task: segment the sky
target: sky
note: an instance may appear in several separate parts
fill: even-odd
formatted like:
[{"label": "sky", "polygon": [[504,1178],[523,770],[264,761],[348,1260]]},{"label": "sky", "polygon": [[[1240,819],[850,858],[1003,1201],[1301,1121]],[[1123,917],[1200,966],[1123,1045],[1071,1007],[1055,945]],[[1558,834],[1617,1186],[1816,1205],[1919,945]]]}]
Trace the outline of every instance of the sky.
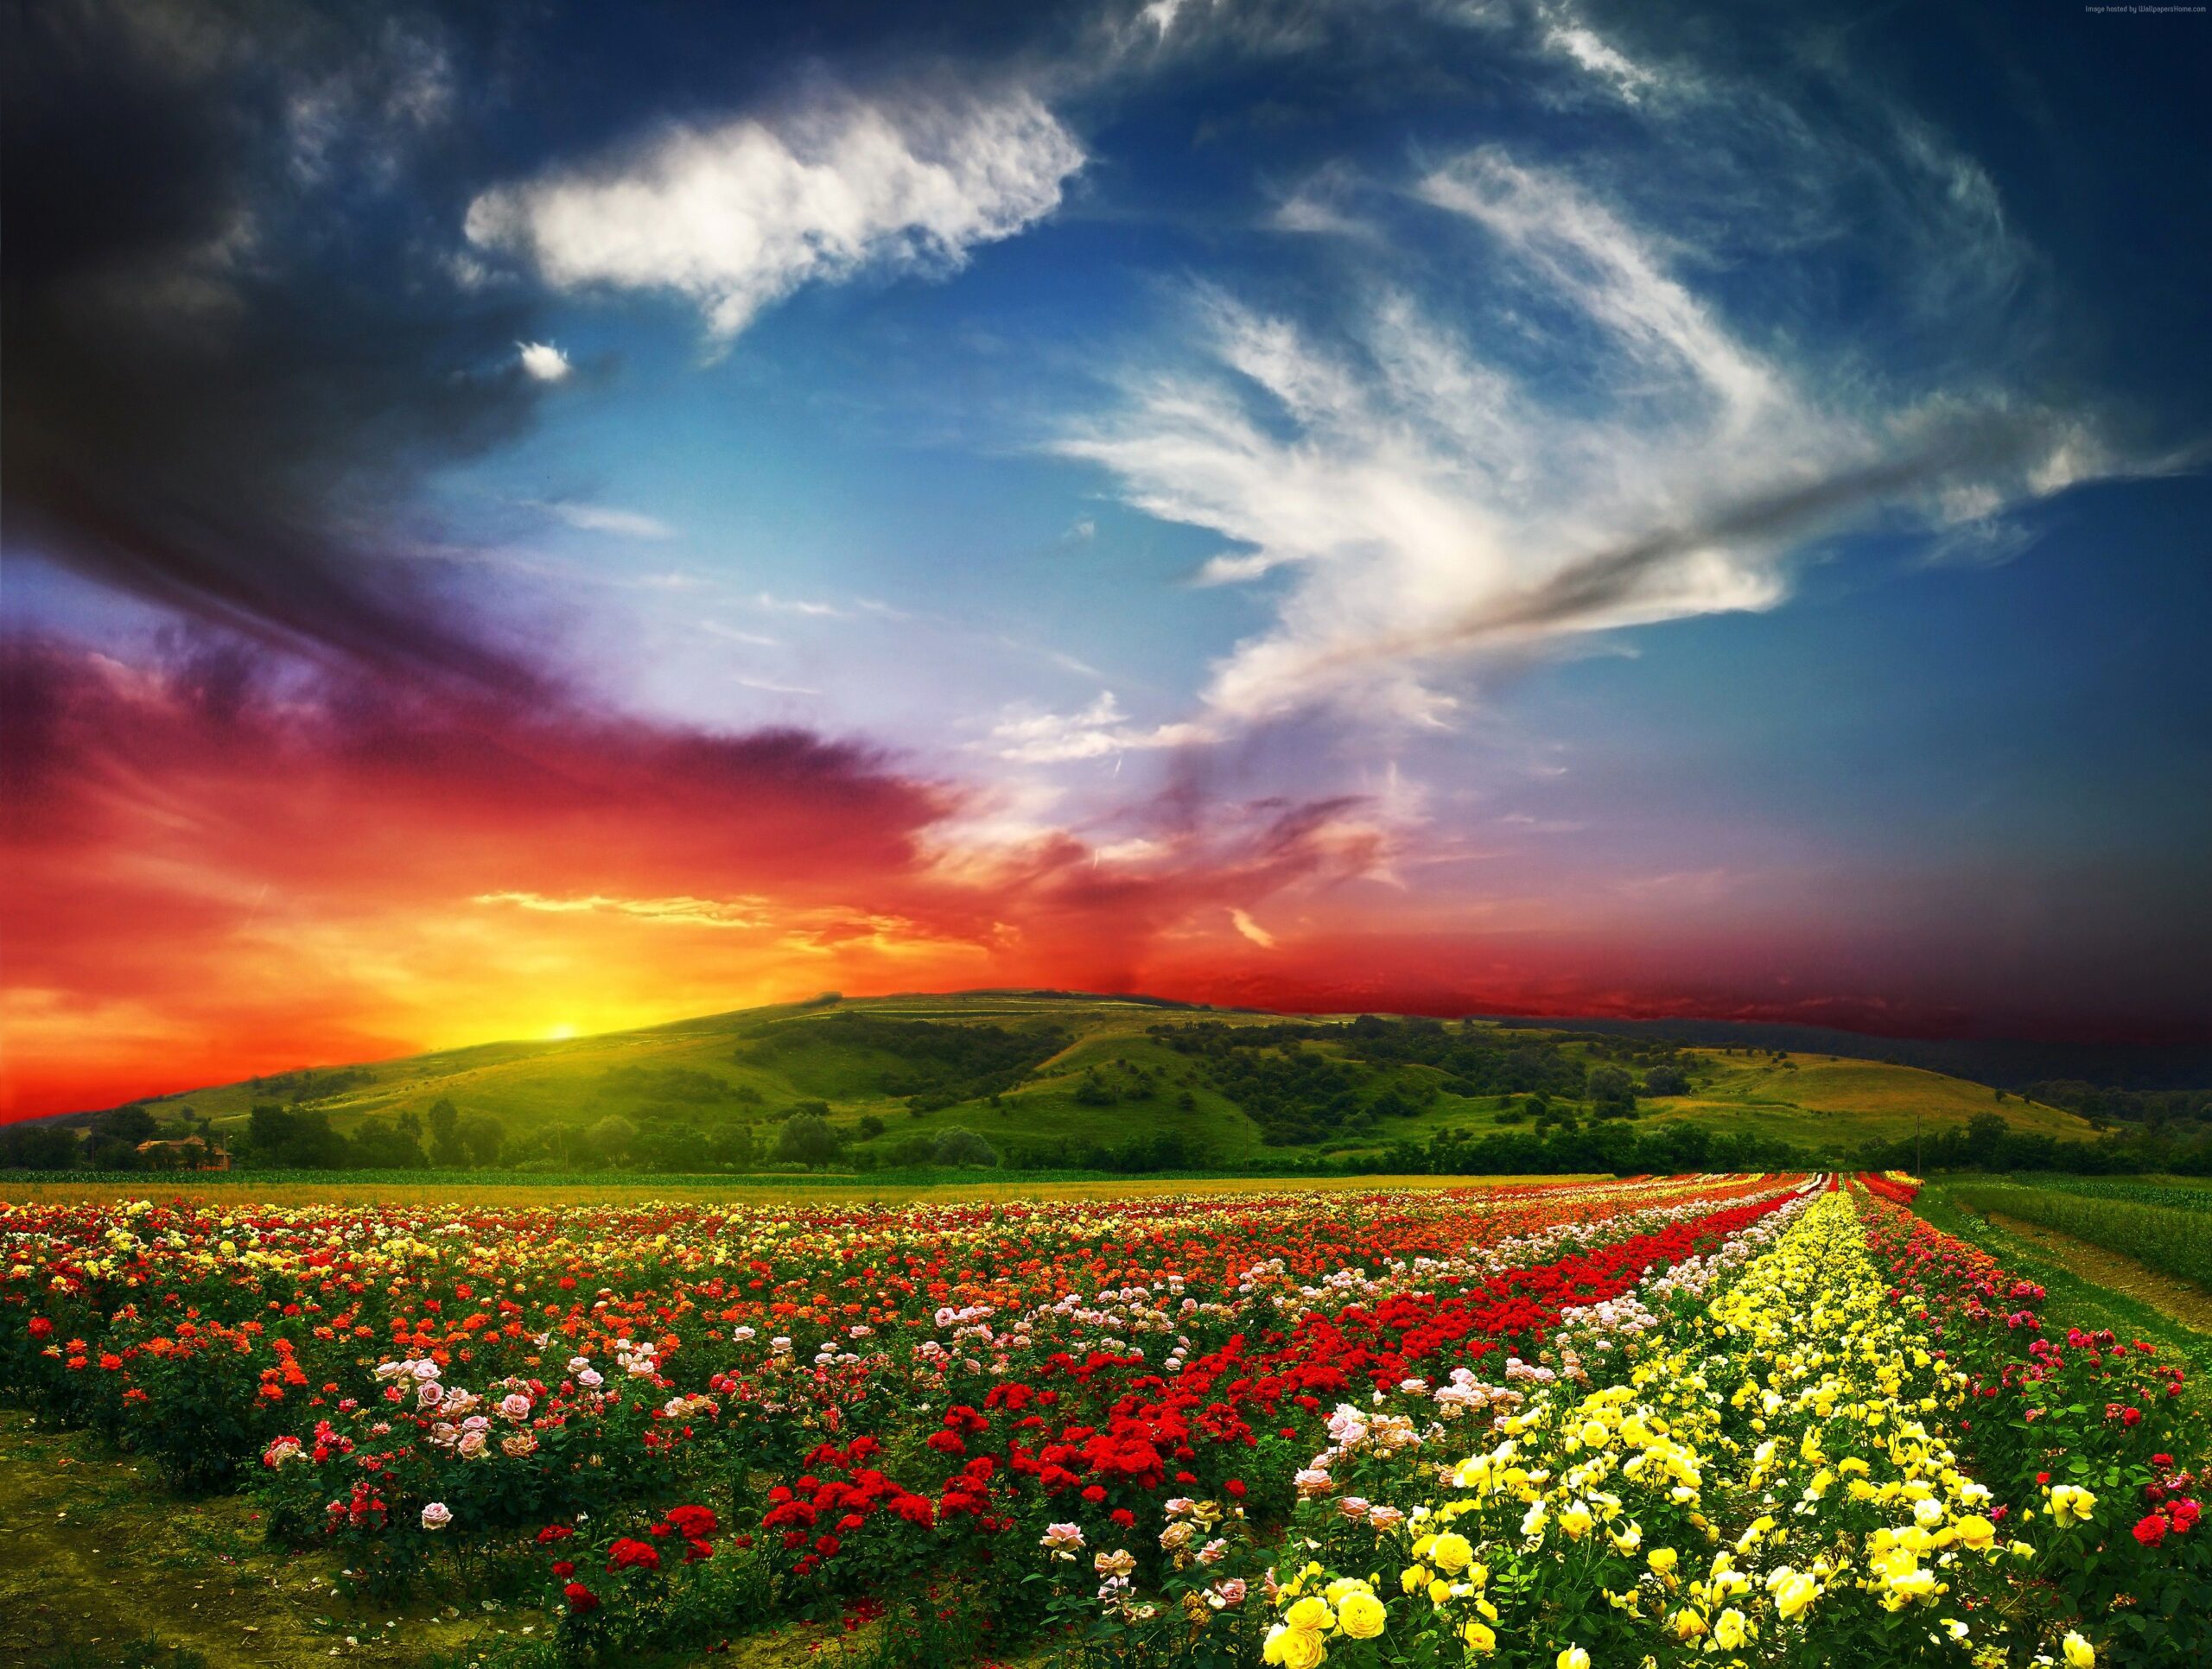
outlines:
[{"label": "sky", "polygon": [[1036,985],[1299,1010],[1764,1018],[1897,1035],[2164,1043],[2212,1036],[2212,226],[2201,79],[2212,21],[2182,9],[1290,0],[871,6],[357,6],[66,0],[10,13],[0,88],[0,1116],[29,1117],[308,1064],[629,1026],[811,995]]}]

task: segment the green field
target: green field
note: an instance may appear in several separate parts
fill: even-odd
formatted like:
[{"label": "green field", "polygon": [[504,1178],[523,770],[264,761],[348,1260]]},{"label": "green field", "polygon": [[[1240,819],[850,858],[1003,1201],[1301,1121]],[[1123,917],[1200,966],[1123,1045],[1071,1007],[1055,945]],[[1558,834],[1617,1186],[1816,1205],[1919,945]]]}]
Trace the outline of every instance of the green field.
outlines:
[{"label": "green field", "polygon": [[[2158,1184],[2136,1185],[2137,1196],[2092,1188],[1993,1181],[1955,1183],[1948,1190],[1949,1198],[1976,1211],[2041,1228],[2135,1260],[2149,1268],[2206,1291],[2212,1291],[2212,1212],[2205,1209],[2201,1190]],[[2178,1194],[2187,1203],[2164,1203]]]},{"label": "green field", "polygon": [[[1053,993],[982,993],[842,1000],[751,1010],[573,1040],[500,1043],[198,1089],[145,1102],[165,1122],[189,1109],[236,1142],[256,1102],[296,1103],[326,1113],[342,1133],[371,1116],[425,1115],[441,1100],[466,1117],[497,1118],[510,1139],[589,1128],[603,1119],[757,1127],[763,1145],[793,1105],[823,1102],[855,1152],[898,1164],[897,1147],[962,1126],[1003,1149],[1062,1141],[1120,1144],[1179,1135],[1207,1165],[1235,1167],[1278,1158],[1379,1158],[1393,1142],[1422,1142],[1447,1131],[1474,1138],[1525,1125],[1521,1095],[1470,1095],[1433,1065],[1366,1062],[1350,1032],[1302,1045],[1312,1057],[1348,1063],[1364,1102],[1389,1095],[1398,1112],[1321,1138],[1271,1145],[1247,1108],[1211,1081],[1204,1064],[1150,1034],[1155,1027],[1209,1023],[1237,1028],[1281,1024],[1281,1016]],[[1843,1154],[1866,1141],[1936,1134],[1993,1112],[2015,1130],[2082,1141],[2095,1133],[2078,1116],[1920,1069],[1834,1057],[1684,1049],[1675,1057],[1689,1077],[1688,1094],[1642,1099],[1641,1128],[1683,1124],[1788,1142],[1809,1152]],[[988,1093],[908,1050],[901,1037],[928,1041],[952,1027],[975,1029],[1020,1057]],[[1471,1024],[1467,1034],[1503,1049],[1524,1042],[1597,1063],[1619,1044],[1544,1028]],[[940,1069],[952,1092],[916,1096]],[[880,1134],[863,1135],[862,1120],[881,1120]]]},{"label": "green field", "polygon": [[2039,1174],[2013,1177],[2012,1181],[2091,1198],[2114,1200],[2190,1212],[2212,1212],[2212,1179],[2163,1176],[2121,1177],[2086,1177]]}]

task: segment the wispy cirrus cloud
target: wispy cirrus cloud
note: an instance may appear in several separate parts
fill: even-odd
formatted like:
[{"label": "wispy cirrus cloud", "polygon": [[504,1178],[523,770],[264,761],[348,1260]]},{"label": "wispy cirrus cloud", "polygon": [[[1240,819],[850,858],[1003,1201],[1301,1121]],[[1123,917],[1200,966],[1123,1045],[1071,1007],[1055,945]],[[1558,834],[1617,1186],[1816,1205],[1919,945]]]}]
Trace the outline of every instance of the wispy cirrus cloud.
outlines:
[{"label": "wispy cirrus cloud", "polygon": [[479,905],[503,905],[543,913],[567,914],[607,911],[658,922],[721,930],[758,930],[770,924],[769,900],[761,895],[748,895],[734,899],[709,899],[685,895],[645,898],[614,897],[597,892],[556,897],[536,892],[505,890],[477,894],[471,901]]},{"label": "wispy cirrus cloud", "polygon": [[664,540],[677,536],[678,530],[661,518],[642,511],[582,501],[563,499],[539,501],[536,506],[571,528],[630,539]]},{"label": "wispy cirrus cloud", "polygon": [[1228,912],[1232,924],[1239,934],[1252,943],[1266,950],[1275,948],[1277,941],[1274,936],[1257,923],[1249,912],[1241,908],[1231,906]]},{"label": "wispy cirrus cloud", "polygon": [[1022,712],[1006,715],[992,726],[988,748],[1002,758],[1025,764],[1046,765],[1106,757],[1126,752],[1173,748],[1207,739],[1209,733],[1196,725],[1179,723],[1145,727],[1133,723],[1111,691],[1104,691],[1087,707],[1074,713]]},{"label": "wispy cirrus cloud", "polygon": [[1937,528],[2047,489],[2056,460],[2098,455],[2083,424],[1992,387],[1937,398],[1884,394],[1845,363],[1784,350],[1737,322],[1694,287],[1673,241],[1643,228],[1574,175],[1485,145],[1427,168],[1405,194],[1460,238],[1497,301],[1491,313],[1450,321],[1404,288],[1353,303],[1330,329],[1268,314],[1208,290],[1195,305],[1199,363],[1129,378],[1122,406],[1062,439],[1060,451],[1104,466],[1134,507],[1220,533],[1233,544],[1198,576],[1222,584],[1286,573],[1273,624],[1218,660],[1202,701],[1212,720],[1249,723],[1330,700],[1422,726],[1452,722],[1458,667],[1471,654],[1524,655],[1589,632],[1777,605],[1789,592],[1789,560],[1808,540],[1880,517]]}]

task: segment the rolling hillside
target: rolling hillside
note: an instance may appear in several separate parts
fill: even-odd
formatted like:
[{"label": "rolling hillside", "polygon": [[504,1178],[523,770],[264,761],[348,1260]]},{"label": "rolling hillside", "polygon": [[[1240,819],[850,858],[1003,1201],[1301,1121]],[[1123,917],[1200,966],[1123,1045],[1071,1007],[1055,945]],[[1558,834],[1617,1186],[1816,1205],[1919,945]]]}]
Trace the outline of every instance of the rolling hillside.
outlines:
[{"label": "rolling hillside", "polygon": [[1682,1048],[1626,1038],[1509,1024],[1300,1020],[1127,999],[1036,993],[976,993],[816,1002],[722,1014],[643,1030],[562,1041],[493,1044],[221,1086],[144,1103],[167,1122],[188,1109],[236,1139],[256,1102],[320,1109],[347,1133],[372,1117],[425,1119],[442,1100],[464,1117],[498,1120],[512,1160],[547,1162],[629,1126],[640,1145],[748,1133],[753,1152],[764,1154],[793,1107],[823,1111],[855,1152],[907,1163],[950,1126],[974,1130],[1002,1152],[1037,1154],[1172,1139],[1204,1163],[1233,1164],[1266,1156],[1370,1152],[1450,1131],[1475,1137],[1543,1118],[1591,1115],[1580,1096],[1584,1070],[1618,1064],[1639,1083],[1653,1064],[1670,1065],[1688,1079],[1683,1094],[1638,1096],[1641,1129],[1685,1122],[1838,1152],[1868,1139],[1939,1133],[1993,1111],[2021,1131],[2084,1140],[2094,1133],[2078,1116],[1934,1072],[1831,1056]]}]

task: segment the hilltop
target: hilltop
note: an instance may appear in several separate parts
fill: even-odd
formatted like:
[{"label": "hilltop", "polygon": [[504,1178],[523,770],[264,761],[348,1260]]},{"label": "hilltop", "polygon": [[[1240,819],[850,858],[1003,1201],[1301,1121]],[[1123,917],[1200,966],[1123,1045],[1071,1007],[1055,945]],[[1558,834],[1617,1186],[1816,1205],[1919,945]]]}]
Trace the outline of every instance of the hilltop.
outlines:
[{"label": "hilltop", "polygon": [[2017,1133],[2088,1141],[2095,1131],[2077,1115],[1936,1071],[1827,1054],[1710,1046],[1506,1021],[1400,1021],[1349,1016],[1294,1018],[1127,998],[1029,991],[848,999],[831,997],[575,1039],[497,1044],[249,1080],[143,1102],[165,1124],[191,1116],[238,1144],[256,1104],[321,1113],[341,1134],[426,1126],[441,1102],[464,1121],[497,1121],[502,1164],[551,1165],[594,1158],[705,1171],[766,1158],[794,1111],[823,1117],[842,1141],[848,1164],[920,1163],[952,1128],[976,1132],[1003,1156],[1033,1164],[1083,1165],[1139,1151],[1158,1164],[1200,1168],[1306,1158],[1379,1156],[1395,1145],[1537,1131],[1621,1110],[1601,1103],[1624,1077],[1643,1134],[1681,1126],[1839,1154],[1869,1141],[1936,1136],[1993,1112]]}]

